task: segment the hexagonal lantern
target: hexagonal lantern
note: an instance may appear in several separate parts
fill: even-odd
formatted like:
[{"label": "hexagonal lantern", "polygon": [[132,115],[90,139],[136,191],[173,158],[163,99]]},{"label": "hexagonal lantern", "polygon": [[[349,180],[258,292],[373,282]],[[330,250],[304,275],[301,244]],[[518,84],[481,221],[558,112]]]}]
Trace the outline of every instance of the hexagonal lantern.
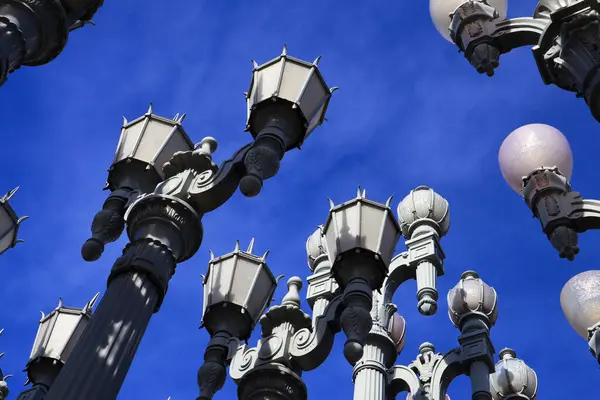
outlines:
[{"label": "hexagonal lantern", "polygon": [[380,288],[387,273],[389,264],[401,233],[400,228],[389,206],[392,200],[391,196],[385,205],[366,199],[366,191],[361,191],[359,186],[356,198],[352,200],[337,206],[330,200],[331,207],[327,221],[323,229],[329,259],[333,262],[332,271],[334,276],[343,289],[351,279],[358,277],[365,279],[374,290]]},{"label": "hexagonal lantern", "polygon": [[18,187],[6,193],[7,194],[0,198],[0,255],[9,249],[14,247],[17,243],[22,242],[17,237],[20,224],[29,217],[25,216],[20,218],[18,217],[9,203],[9,201],[19,188]]},{"label": "hexagonal lantern", "polygon": [[83,332],[90,322],[92,317],[92,309],[100,294],[99,293],[82,308],[76,308],[63,306],[61,298],[57,307],[47,317],[42,311],[42,316],[29,360],[26,367],[28,380],[35,384],[42,384],[49,387],[60,371]]},{"label": "hexagonal lantern", "polygon": [[147,193],[152,192],[156,186],[164,177],[162,167],[176,152],[194,150],[194,144],[184,130],[182,124],[185,114],[181,116],[177,115],[174,120],[154,115],[151,104],[148,113],[130,122],[125,119],[113,163],[110,168],[107,183],[107,187],[112,190],[121,187],[129,187]]},{"label": "hexagonal lantern", "polygon": [[319,57],[312,63],[288,56],[285,45],[282,54],[278,57],[259,66],[255,62],[250,88],[246,95],[248,111],[247,130],[256,138],[259,134],[273,119],[277,119],[279,125],[284,119],[290,128],[286,133],[286,150],[300,146],[313,130],[324,121],[326,112],[332,93],[336,88],[329,88],[325,82],[318,68]]},{"label": "hexagonal lantern", "polygon": [[234,251],[214,259],[212,251],[207,273],[203,280],[204,288],[204,296],[203,315],[201,327],[205,327],[211,335],[223,330],[240,339],[248,339],[256,324],[271,300],[277,285],[277,280],[271,272],[266,263],[267,252],[261,257],[252,254],[253,239],[247,251],[241,251],[237,241]]}]

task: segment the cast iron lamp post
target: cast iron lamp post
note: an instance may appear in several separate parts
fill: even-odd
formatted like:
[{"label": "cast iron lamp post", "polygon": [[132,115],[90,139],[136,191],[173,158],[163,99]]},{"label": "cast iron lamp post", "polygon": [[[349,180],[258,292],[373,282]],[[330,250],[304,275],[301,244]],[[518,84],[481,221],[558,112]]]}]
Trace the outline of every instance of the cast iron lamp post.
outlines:
[{"label": "cast iron lamp post", "polygon": [[448,40],[454,42],[477,71],[492,76],[499,65],[499,56],[521,46],[533,46],[533,55],[545,84],[553,84],[565,90],[571,91],[584,98],[596,120],[600,121],[600,73],[597,69],[600,65],[600,2],[596,0],[539,0],[532,17],[526,17],[506,19],[507,0],[430,0],[430,12],[437,30]]},{"label": "cast iron lamp post", "polygon": [[[259,194],[264,181],[276,175],[285,152],[300,146],[309,134],[323,121],[333,90],[326,85],[318,69],[319,58],[311,63],[289,57],[284,47],[282,55],[260,66],[255,63],[251,85],[247,94],[248,112],[247,129],[255,139],[240,149],[219,167],[212,160],[212,154],[217,148],[217,141],[209,136],[194,146],[182,126],[184,115],[169,119],[155,115],[151,107],[145,115],[131,122],[125,120],[113,164],[108,171],[107,187],[111,192],[92,224],[92,237],[81,247],[84,260],[93,261],[100,257],[106,243],[116,240],[126,227],[129,241],[110,273],[107,289],[90,322],[77,341],[43,399],[48,400],[107,400],[116,398],[151,317],[160,307],[177,264],[190,258],[197,252],[202,240],[202,216],[226,202],[238,189],[248,197]],[[254,258],[246,262],[249,268],[257,263]],[[257,272],[257,279],[265,277]]]},{"label": "cast iron lamp post", "polygon": [[[583,198],[578,192],[573,191],[569,182],[572,173],[573,163],[570,146],[563,134],[555,128],[544,124],[529,124],[521,127],[512,132],[502,143],[499,153],[499,162],[502,173],[509,185],[517,192],[522,195],[526,203],[540,221],[544,232],[561,257],[572,261],[579,252],[578,241],[578,234],[590,229],[600,229],[600,201]],[[561,306],[568,321],[578,333],[588,341],[593,354],[600,361],[600,271],[587,271],[573,277],[564,287],[561,294]]]},{"label": "cast iron lamp post", "polygon": [[[354,400],[378,400],[395,399],[400,392],[409,392],[409,398],[416,400],[442,400],[451,381],[458,375],[470,375],[474,400],[535,399],[537,391],[537,377],[510,349],[502,350],[501,360],[495,367],[490,331],[497,319],[497,298],[495,290],[483,282],[474,271],[465,272],[457,286],[448,293],[449,318],[461,331],[458,347],[442,356],[428,343],[422,345],[417,359],[408,366],[393,366],[404,345],[405,323],[391,299],[399,285],[414,278],[417,282],[417,308],[423,315],[433,315],[437,309],[437,277],[443,275],[444,254],[439,242],[449,229],[448,202],[430,189],[422,186],[412,191],[398,206],[399,224],[395,222],[390,205],[391,197],[384,205],[368,200],[360,188],[356,198],[337,206],[332,203],[327,222],[309,237],[306,247],[312,275],[308,277],[307,301],[313,312],[312,317],[300,310],[301,278],[293,277],[288,280],[288,292],[280,303],[261,315],[270,303],[278,281],[267,266],[266,257],[252,254],[253,243],[243,252],[237,243],[234,252],[216,258],[212,257],[204,281],[204,311],[202,324],[211,335],[198,376],[200,391],[199,400],[210,400],[225,383],[227,366],[230,375],[237,384],[239,400],[305,400],[308,396],[301,374],[319,367],[331,352],[335,334],[343,330],[346,336],[344,355],[353,367]],[[258,322],[261,326],[261,338],[254,348],[245,343]],[[393,257],[394,249],[402,233],[408,250]]]},{"label": "cast iron lamp post", "polygon": [[59,55],[65,46],[70,32],[92,22],[91,19],[105,0],[0,0],[0,86],[5,82],[8,74],[18,69],[21,65],[30,66],[37,66],[45,64],[51,61]]}]

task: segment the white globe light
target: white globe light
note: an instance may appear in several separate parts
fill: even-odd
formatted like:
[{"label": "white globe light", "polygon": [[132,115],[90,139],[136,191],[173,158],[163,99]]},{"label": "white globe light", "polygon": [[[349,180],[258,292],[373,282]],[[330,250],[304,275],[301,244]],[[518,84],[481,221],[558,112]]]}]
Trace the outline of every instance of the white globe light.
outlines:
[{"label": "white globe light", "polygon": [[588,340],[588,329],[599,323],[600,323],[600,271],[596,270],[581,273],[573,277],[566,283],[561,292],[560,297],[560,303],[564,314],[570,324],[576,332],[586,340]]},{"label": "white globe light", "polygon": [[[467,2],[469,0],[430,0],[430,14],[433,22],[436,28],[445,39],[452,42],[450,35],[449,27],[451,22],[451,18],[450,15],[461,5]],[[496,9],[502,18],[505,18],[507,14],[507,0],[488,0],[488,4]]]},{"label": "white globe light", "polygon": [[530,124],[521,127],[509,134],[503,142],[500,148],[498,158],[501,171],[504,178],[514,191],[522,193],[522,179],[538,168],[545,167],[557,167],[567,179],[571,178],[573,166],[572,153],[568,142],[562,133],[552,126],[541,124]]}]

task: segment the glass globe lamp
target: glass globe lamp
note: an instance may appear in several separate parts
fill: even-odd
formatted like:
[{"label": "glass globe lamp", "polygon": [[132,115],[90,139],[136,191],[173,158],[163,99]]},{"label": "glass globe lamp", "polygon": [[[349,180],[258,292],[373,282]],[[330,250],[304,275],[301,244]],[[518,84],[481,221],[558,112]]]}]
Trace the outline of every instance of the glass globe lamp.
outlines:
[{"label": "glass globe lamp", "polygon": [[[450,26],[452,18],[452,15],[458,7],[469,1],[467,0],[430,0],[429,6],[430,10],[430,13],[434,26],[443,37],[450,42],[452,42],[450,35]],[[496,9],[501,18],[506,18],[507,12],[507,0],[488,0],[487,4]]]},{"label": "glass globe lamp", "polygon": [[566,283],[561,292],[560,299],[560,303],[564,314],[566,318],[575,331],[587,341],[589,334],[588,329],[600,323],[600,270],[591,270],[579,274],[573,277]]},{"label": "glass globe lamp", "polygon": [[498,158],[501,171],[504,178],[513,190],[521,194],[523,187],[523,179],[539,168],[546,167],[557,167],[562,175],[568,180],[571,178],[573,167],[572,153],[568,141],[560,131],[551,126],[543,124],[530,124],[521,127],[509,134],[503,142],[500,148]]}]

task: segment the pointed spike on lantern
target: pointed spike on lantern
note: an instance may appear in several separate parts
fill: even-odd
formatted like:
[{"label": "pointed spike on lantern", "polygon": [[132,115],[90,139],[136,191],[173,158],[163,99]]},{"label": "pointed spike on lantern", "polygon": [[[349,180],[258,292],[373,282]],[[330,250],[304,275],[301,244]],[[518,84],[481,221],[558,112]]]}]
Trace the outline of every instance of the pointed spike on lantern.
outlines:
[{"label": "pointed spike on lantern", "polygon": [[18,186],[8,192],[7,193],[4,197],[3,201],[9,201],[13,196],[19,189],[20,187]]},{"label": "pointed spike on lantern", "polygon": [[277,276],[276,281],[277,285],[281,279],[282,280],[285,276],[286,275],[282,274],[278,276]]},{"label": "pointed spike on lantern", "polygon": [[15,241],[15,245],[20,243],[24,243],[26,242],[22,239],[18,239]]},{"label": "pointed spike on lantern", "polygon": [[2,335],[4,331],[4,328],[0,329],[0,335]]},{"label": "pointed spike on lantern", "polygon": [[252,254],[253,249],[255,240],[255,238],[251,238],[251,240],[248,247],[246,252],[250,254]]},{"label": "pointed spike on lantern", "polygon": [[287,54],[287,45],[285,44],[284,43],[282,51],[281,56],[286,56]]},{"label": "pointed spike on lantern", "polygon": [[62,307],[63,306],[63,302],[62,297],[59,297],[59,302],[57,308],[57,309]]},{"label": "pointed spike on lantern", "polygon": [[266,250],[262,257],[263,262],[266,262],[267,257],[270,253],[270,250]]},{"label": "pointed spike on lantern", "polygon": [[361,198],[362,196],[362,191],[360,185],[357,188],[357,198]]},{"label": "pointed spike on lantern", "polygon": [[24,386],[28,386],[31,382],[28,377],[27,379],[26,377],[26,380],[24,384]]},{"label": "pointed spike on lantern", "polygon": [[125,116],[122,116],[123,126],[127,125],[128,122]]},{"label": "pointed spike on lantern", "polygon": [[248,92],[243,92],[244,97],[247,99],[248,97]]},{"label": "pointed spike on lantern", "polygon": [[394,195],[391,195],[386,201],[386,207],[388,207],[389,208],[393,199]]},{"label": "pointed spike on lantern", "polygon": [[177,112],[173,118],[174,121],[178,121],[180,114],[178,113]]},{"label": "pointed spike on lantern", "polygon": [[0,359],[4,357],[5,353],[6,352],[2,352],[1,354],[0,352]]},{"label": "pointed spike on lantern", "polygon": [[29,216],[24,216],[20,217],[17,221],[17,225],[19,225],[24,221],[30,218]]},{"label": "pointed spike on lantern", "polygon": [[41,317],[40,321],[44,319],[46,316],[44,312],[42,311],[40,311],[41,315]]},{"label": "pointed spike on lantern", "polygon": [[153,113],[153,106],[152,102],[150,102],[149,107],[147,113],[149,115]]},{"label": "pointed spike on lantern", "polygon": [[87,312],[91,312],[94,306],[100,295],[100,292],[97,292],[91,300],[84,306],[84,310]]},{"label": "pointed spike on lantern", "polygon": [[206,276],[204,274],[200,274],[201,277],[203,282],[206,280]]},{"label": "pointed spike on lantern", "polygon": [[215,256],[212,250],[209,250],[210,261],[214,260]]},{"label": "pointed spike on lantern", "polygon": [[313,62],[314,67],[315,66],[319,66],[318,65],[322,57],[320,54]]},{"label": "pointed spike on lantern", "polygon": [[366,189],[363,189],[362,192],[361,196],[362,198],[366,198]]},{"label": "pointed spike on lantern", "polygon": [[182,113],[178,120],[176,121],[181,124],[181,122],[182,124],[187,115],[186,113]]},{"label": "pointed spike on lantern", "polygon": [[328,197],[329,206],[330,204],[330,209],[333,209],[335,206],[334,202],[329,198]]},{"label": "pointed spike on lantern", "polygon": [[335,91],[339,90],[339,87],[335,86],[333,87],[332,87],[328,90],[330,90],[330,94],[334,93]]},{"label": "pointed spike on lantern", "polygon": [[253,64],[253,68],[256,69],[259,67],[259,66],[255,60],[251,60],[251,61]]},{"label": "pointed spike on lantern", "polygon": [[239,240],[236,240],[235,249],[234,247],[234,252],[236,252],[240,250],[240,245]]},{"label": "pointed spike on lantern", "polygon": [[13,377],[13,374],[7,374],[7,375],[3,377],[4,382],[5,381]]}]

